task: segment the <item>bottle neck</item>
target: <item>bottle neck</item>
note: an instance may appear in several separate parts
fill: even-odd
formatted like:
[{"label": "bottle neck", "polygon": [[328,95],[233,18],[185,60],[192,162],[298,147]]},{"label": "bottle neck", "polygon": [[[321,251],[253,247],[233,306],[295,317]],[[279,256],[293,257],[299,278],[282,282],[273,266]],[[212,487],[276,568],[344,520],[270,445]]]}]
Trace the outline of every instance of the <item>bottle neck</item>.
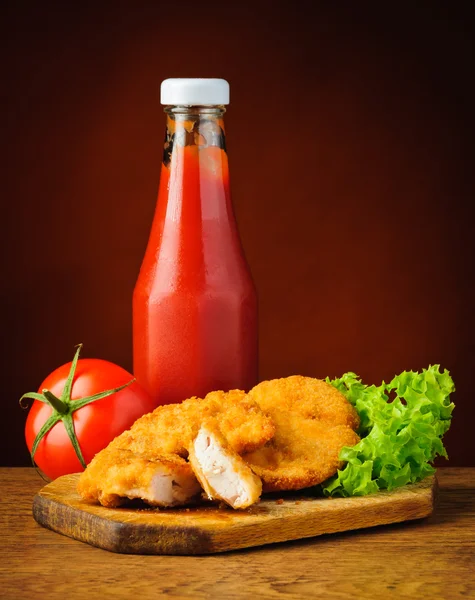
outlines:
[{"label": "bottle neck", "polygon": [[175,106],[164,109],[167,115],[167,126],[164,147],[162,170],[160,181],[159,198],[160,214],[167,220],[185,219],[196,224],[200,220],[208,219],[234,221],[229,189],[229,171],[223,117],[225,110],[223,106],[195,106],[187,107]]},{"label": "bottle neck", "polygon": [[222,150],[226,153],[225,131],[223,118],[225,111],[224,106],[168,106],[164,110],[167,115],[167,120],[164,146],[163,163],[165,167],[169,167],[173,159],[181,149],[194,147],[199,151],[214,147]]}]

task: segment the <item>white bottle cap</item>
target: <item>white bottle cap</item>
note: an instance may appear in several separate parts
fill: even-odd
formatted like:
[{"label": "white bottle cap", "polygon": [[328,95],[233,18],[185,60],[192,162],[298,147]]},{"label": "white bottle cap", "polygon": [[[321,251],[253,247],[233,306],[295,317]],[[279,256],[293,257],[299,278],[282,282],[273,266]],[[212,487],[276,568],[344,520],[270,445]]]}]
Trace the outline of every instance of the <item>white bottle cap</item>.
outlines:
[{"label": "white bottle cap", "polygon": [[165,80],[161,84],[161,105],[167,105],[190,106],[221,105],[225,105],[229,104],[229,84],[226,80],[217,78],[170,78]]}]

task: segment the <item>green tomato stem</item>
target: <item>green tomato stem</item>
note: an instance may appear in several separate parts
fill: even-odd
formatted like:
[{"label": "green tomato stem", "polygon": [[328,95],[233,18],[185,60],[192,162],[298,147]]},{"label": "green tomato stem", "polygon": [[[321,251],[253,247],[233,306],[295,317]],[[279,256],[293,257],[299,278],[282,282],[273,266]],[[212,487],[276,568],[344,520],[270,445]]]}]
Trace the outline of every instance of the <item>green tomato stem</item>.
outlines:
[{"label": "green tomato stem", "polygon": [[77,456],[84,470],[87,466],[82,453],[79,442],[76,435],[73,421],[71,413],[62,418],[62,421],[68,435],[73,446]]},{"label": "green tomato stem", "polygon": [[68,411],[68,405],[57,397],[50,391],[44,388],[42,391],[43,396],[48,400],[48,402],[52,407],[59,415],[65,415]]},{"label": "green tomato stem", "polygon": [[78,344],[71,366],[70,371],[63,390],[61,398],[64,401],[68,403],[71,399],[71,394],[74,376],[75,374],[77,365],[82,347],[82,344]]}]

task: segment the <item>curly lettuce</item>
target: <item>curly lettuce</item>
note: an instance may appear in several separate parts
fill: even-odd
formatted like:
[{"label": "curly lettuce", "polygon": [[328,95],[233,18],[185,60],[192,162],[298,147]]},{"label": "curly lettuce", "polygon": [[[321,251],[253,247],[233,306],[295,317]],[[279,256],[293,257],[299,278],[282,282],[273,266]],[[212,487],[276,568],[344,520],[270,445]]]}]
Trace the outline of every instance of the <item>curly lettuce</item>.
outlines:
[{"label": "curly lettuce", "polygon": [[325,496],[359,496],[376,492],[381,489],[391,490],[409,483],[414,483],[435,472],[430,463],[439,455],[448,458],[441,438],[449,428],[454,405],[450,400],[450,394],[456,389],[447,369],[441,374],[439,365],[434,365],[420,372],[404,371],[387,384],[365,386],[355,373],[349,372],[334,380],[326,381],[342,392],[359,413],[361,423],[358,432],[362,440],[353,447],[344,447],[340,453],[340,459],[348,464],[336,474],[321,485]]}]

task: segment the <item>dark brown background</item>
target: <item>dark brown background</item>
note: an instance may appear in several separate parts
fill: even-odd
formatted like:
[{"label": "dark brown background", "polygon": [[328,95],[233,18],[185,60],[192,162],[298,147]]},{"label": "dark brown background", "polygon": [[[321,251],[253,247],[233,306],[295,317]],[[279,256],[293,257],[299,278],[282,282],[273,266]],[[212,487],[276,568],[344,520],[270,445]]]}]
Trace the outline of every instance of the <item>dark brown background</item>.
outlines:
[{"label": "dark brown background", "polygon": [[3,404],[0,464],[29,464],[22,436],[25,416],[16,403],[21,393],[35,389],[53,368],[71,359],[75,343],[85,342],[84,355],[107,358],[131,369],[131,296],[150,228],[159,175],[164,119],[158,100],[159,82],[169,76],[221,76],[231,81],[232,102],[226,118],[235,208],[244,245],[260,294],[260,372],[262,379],[299,373],[324,377],[353,369],[369,382],[379,382],[404,369],[419,369],[435,362],[450,370],[457,384],[455,419],[447,440],[452,465],[473,465],[474,270],[473,185],[473,20],[460,3],[421,2],[396,6],[393,13],[362,4],[296,3],[258,2],[250,4],[103,2],[83,4],[14,1],[2,3],[2,117],[3,123],[2,230]]}]

